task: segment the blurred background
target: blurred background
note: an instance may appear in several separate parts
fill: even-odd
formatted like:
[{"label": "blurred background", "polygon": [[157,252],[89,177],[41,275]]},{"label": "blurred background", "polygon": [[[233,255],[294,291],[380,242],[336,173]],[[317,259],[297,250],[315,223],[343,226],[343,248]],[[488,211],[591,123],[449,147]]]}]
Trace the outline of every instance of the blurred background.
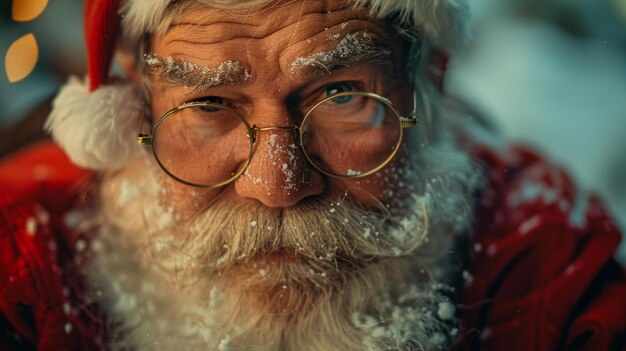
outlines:
[{"label": "blurred background", "polygon": [[[82,28],[82,0],[29,0],[15,1],[21,3],[23,8],[44,8],[37,17],[27,21],[16,21],[12,19],[12,0],[1,0],[0,5],[0,83],[0,156],[19,148],[32,141],[46,137],[41,128],[49,109],[49,103],[56,93],[60,85],[66,80],[68,75],[85,75],[85,53]],[[34,71],[22,80],[11,83],[5,67],[10,46],[15,41],[30,33],[34,35],[37,44],[39,56]]]},{"label": "blurred background", "polygon": [[[469,0],[472,7],[472,42],[452,63],[446,83],[451,94],[471,103],[472,107],[491,120],[508,139],[530,145],[558,164],[570,170],[576,181],[590,191],[598,193],[604,198],[623,231],[626,227],[626,0]],[[623,240],[617,257],[626,264],[626,240]]]},{"label": "blurred background", "polygon": [[[472,40],[469,46],[452,61],[446,83],[450,94],[470,103],[472,108],[487,118],[510,140],[531,145],[571,172],[580,185],[603,196],[622,228],[626,228],[626,0],[469,0],[472,7]],[[12,21],[10,0],[0,2],[0,56],[3,68],[8,48],[16,39],[33,32],[39,48],[38,62],[33,72],[20,82],[10,83],[4,70],[0,78],[0,157],[46,135],[40,131],[54,93],[69,74],[82,75],[85,69],[84,49],[82,35],[82,0],[52,0],[38,18],[25,22]],[[626,264],[626,243],[622,242],[618,258]]]}]

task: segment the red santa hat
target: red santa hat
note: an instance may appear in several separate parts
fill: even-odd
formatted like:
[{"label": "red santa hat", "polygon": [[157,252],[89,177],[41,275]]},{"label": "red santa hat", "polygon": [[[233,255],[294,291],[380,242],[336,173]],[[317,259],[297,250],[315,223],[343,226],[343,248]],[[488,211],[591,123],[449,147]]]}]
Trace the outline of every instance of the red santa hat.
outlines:
[{"label": "red santa hat", "polygon": [[[72,77],[63,88],[53,103],[53,110],[46,124],[46,128],[75,164],[89,169],[102,170],[120,168],[142,156],[146,150],[135,142],[143,109],[143,100],[138,86],[130,81],[110,80],[109,71],[116,48],[122,33],[125,41],[138,43],[143,34],[155,32],[169,5],[176,0],[85,0],[85,31],[87,44],[88,74],[84,82]],[[452,51],[465,41],[468,12],[465,0],[355,0],[356,5],[367,5],[375,16],[383,17],[395,13],[414,27],[417,34],[430,40],[435,45]]]}]

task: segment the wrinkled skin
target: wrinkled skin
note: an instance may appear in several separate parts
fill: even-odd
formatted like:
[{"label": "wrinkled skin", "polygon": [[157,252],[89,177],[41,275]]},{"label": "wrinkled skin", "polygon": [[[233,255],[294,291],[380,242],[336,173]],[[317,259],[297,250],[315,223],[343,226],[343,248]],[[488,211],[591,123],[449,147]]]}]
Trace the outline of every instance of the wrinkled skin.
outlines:
[{"label": "wrinkled skin", "polygon": [[[241,84],[211,87],[202,91],[160,80],[157,74],[152,74],[152,115],[154,120],[169,110],[186,102],[214,97],[238,111],[251,125],[266,126],[292,126],[299,122],[304,109],[325,96],[331,84],[345,82],[356,90],[364,90],[387,96],[404,115],[411,110],[409,82],[396,73],[402,70],[400,57],[404,57],[405,46],[383,22],[369,18],[366,10],[355,10],[342,2],[330,1],[326,5],[315,2],[292,3],[265,9],[261,16],[229,13],[223,11],[204,8],[187,13],[177,20],[164,35],[152,37],[149,50],[161,57],[171,57],[205,67],[216,67],[227,60],[236,61],[245,67],[252,76]],[[360,179],[340,179],[327,177],[312,167],[299,148],[293,148],[295,137],[288,131],[259,132],[253,156],[245,174],[225,187],[214,190],[204,190],[183,185],[165,176],[162,182],[167,191],[167,203],[176,204],[177,210],[183,217],[195,213],[208,205],[219,194],[233,201],[253,199],[266,206],[281,208],[291,207],[308,198],[342,193],[347,189],[359,189],[351,194],[364,203],[375,197],[383,201],[382,194],[387,185],[376,174]],[[335,49],[341,39],[348,33],[373,34],[383,46],[380,50],[390,50],[394,59],[394,68],[364,61],[321,75],[308,75],[292,64],[297,58]],[[248,155],[249,143],[236,146],[223,143],[237,161],[244,162]],[[287,162],[292,174],[289,178],[279,167]],[[286,150],[292,145],[293,152],[275,152],[276,148]],[[276,135],[270,146],[271,134]],[[391,161],[397,163],[401,156]]]}]

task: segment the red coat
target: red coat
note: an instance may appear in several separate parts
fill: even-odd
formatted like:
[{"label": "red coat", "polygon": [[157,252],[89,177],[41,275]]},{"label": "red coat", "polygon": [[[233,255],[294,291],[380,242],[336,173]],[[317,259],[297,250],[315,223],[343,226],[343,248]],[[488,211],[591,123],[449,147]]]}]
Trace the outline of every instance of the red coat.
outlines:
[{"label": "red coat", "polygon": [[[465,286],[460,297],[458,313],[461,328],[455,350],[626,350],[626,272],[612,258],[621,236],[598,199],[591,197],[588,201],[578,194],[569,177],[528,150],[516,148],[502,155],[485,148],[477,148],[475,158],[485,169],[488,184],[477,196],[476,220],[463,250],[468,257]],[[90,175],[72,165],[57,147],[49,143],[43,143],[3,161],[0,165],[0,350],[90,350],[103,348],[106,332],[98,309],[84,300],[82,280],[74,254],[77,236],[65,223],[71,220],[72,210],[81,207],[83,188],[89,181]]]}]

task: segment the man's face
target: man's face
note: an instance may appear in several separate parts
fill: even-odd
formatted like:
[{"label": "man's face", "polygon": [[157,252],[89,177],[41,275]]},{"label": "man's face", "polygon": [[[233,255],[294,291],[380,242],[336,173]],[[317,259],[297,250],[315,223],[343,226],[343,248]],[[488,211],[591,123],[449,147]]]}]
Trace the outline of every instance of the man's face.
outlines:
[{"label": "man's face", "polygon": [[[271,291],[278,281],[286,286],[294,282],[301,289],[335,285],[378,255],[396,255],[422,238],[425,231],[423,206],[406,206],[408,185],[402,183],[404,169],[402,148],[385,169],[364,178],[352,179],[329,177],[315,169],[306,158],[293,130],[274,129],[259,132],[247,170],[231,184],[211,190],[189,187],[159,172],[162,191],[161,201],[187,229],[172,239],[178,251],[199,259],[209,267],[209,280],[246,282],[238,291],[252,291],[259,296],[264,288],[271,301],[275,296]],[[146,63],[153,84],[152,111],[154,121],[170,110],[188,102],[199,101],[219,103],[243,116],[249,124],[261,127],[298,126],[309,108],[337,91],[366,91],[388,98],[404,117],[411,112],[412,91],[403,71],[404,45],[383,22],[371,18],[366,10],[357,10],[342,2],[324,2],[292,2],[275,6],[253,15],[202,8],[186,12],[174,22],[167,32],[152,39]],[[217,115],[214,106],[200,111],[201,118],[190,114],[171,122],[168,132],[154,136],[167,151],[197,143],[191,151],[180,153],[180,158],[203,148],[210,149],[204,156],[182,163],[182,174],[200,169],[209,176],[230,171],[247,160],[250,146],[244,138],[232,139],[229,127],[212,126],[226,135],[222,142],[206,147],[213,134],[197,127],[216,123],[203,117]],[[385,139],[381,135],[345,143],[340,147],[331,143],[320,143],[320,150],[342,162],[366,159],[372,155],[360,151]],[[393,237],[387,234],[390,222],[411,235]],[[330,109],[342,109],[358,100],[331,101]],[[403,224],[389,216],[394,207],[403,208]],[[264,305],[281,307],[280,303],[271,302]],[[205,167],[210,162],[220,167]],[[202,131],[188,137],[190,131]]]},{"label": "man's face", "polygon": [[[310,107],[326,96],[339,91],[367,91],[388,97],[404,116],[409,114],[411,90],[402,69],[403,44],[382,21],[371,19],[366,10],[355,10],[343,1],[297,2],[275,6],[258,14],[241,14],[204,8],[189,12],[178,18],[164,35],[151,38],[150,53],[174,65],[195,64],[195,69],[184,74],[163,74],[164,68],[152,70],[152,115],[155,120],[169,110],[189,101],[216,102],[228,106],[244,117],[249,124],[261,127],[296,126]],[[218,195],[225,201],[238,202],[242,199],[255,200],[264,206],[276,208],[288,208],[318,196],[335,196],[349,190],[358,201],[371,204],[377,200],[385,201],[384,194],[390,187],[380,173],[357,180],[330,178],[317,171],[306,159],[293,132],[284,129],[258,132],[251,160],[244,174],[227,186],[213,190],[197,190],[164,176],[163,182],[168,191],[167,202],[175,203],[180,216],[193,214],[205,207]],[[231,172],[234,164],[243,164],[248,157],[250,144],[245,140],[226,139],[211,146],[211,155],[227,155],[215,162],[221,167],[213,167],[205,172]],[[189,119],[180,121],[167,135],[161,134],[161,145],[172,150],[191,143],[182,131],[198,127]],[[320,146],[326,154],[334,155],[338,162],[368,157],[358,152],[360,141],[365,148],[368,140],[357,141],[341,147],[330,142]],[[188,169],[203,167],[203,159],[197,158],[183,166]]]}]

